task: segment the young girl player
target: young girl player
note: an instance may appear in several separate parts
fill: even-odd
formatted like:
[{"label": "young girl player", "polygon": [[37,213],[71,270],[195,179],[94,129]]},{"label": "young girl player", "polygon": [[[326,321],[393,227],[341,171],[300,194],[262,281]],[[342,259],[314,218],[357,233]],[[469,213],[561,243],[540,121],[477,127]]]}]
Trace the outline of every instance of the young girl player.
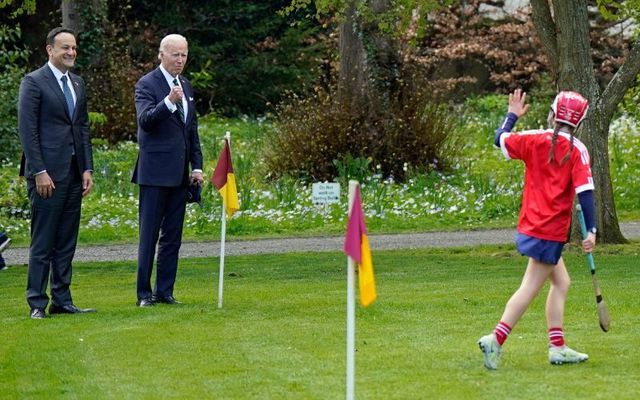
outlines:
[{"label": "young girl player", "polygon": [[516,238],[518,252],[530,258],[520,286],[508,301],[503,314],[493,333],[484,336],[477,342],[484,356],[484,364],[489,369],[496,369],[504,342],[547,280],[551,283],[546,303],[546,317],[549,341],[548,357],[551,364],[578,363],[588,360],[588,355],[576,351],[565,345],[563,329],[565,303],[570,283],[570,278],[561,255],[570,225],[574,193],[578,195],[588,230],[588,237],[581,242],[585,252],[590,252],[596,244],[593,193],[594,187],[590,167],[589,155],[584,144],[574,137],[574,132],[584,118],[588,108],[588,100],[576,92],[562,91],[556,97],[551,107],[548,119],[553,129],[524,131],[519,133],[510,132],[516,121],[528,111],[529,106],[525,101],[527,95],[518,89],[509,95],[508,113],[504,121],[495,134],[495,145],[500,147],[506,159],[521,159],[525,164],[525,182]]}]

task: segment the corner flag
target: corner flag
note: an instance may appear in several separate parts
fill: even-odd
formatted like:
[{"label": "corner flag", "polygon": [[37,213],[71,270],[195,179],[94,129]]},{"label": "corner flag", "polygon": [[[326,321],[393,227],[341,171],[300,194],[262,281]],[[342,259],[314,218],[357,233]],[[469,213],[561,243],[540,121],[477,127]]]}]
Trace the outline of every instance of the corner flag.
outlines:
[{"label": "corner flag", "polygon": [[357,185],[349,219],[345,237],[344,250],[345,254],[353,259],[359,265],[359,277],[360,299],[361,304],[365,307],[371,304],[377,298],[372,260],[365,222],[361,199],[359,186]]},{"label": "corner flag", "polygon": [[231,217],[232,214],[240,209],[235,178],[232,164],[230,148],[229,149],[228,139],[225,138],[225,143],[212,176],[211,181],[222,196],[224,205],[227,213],[227,217]]}]

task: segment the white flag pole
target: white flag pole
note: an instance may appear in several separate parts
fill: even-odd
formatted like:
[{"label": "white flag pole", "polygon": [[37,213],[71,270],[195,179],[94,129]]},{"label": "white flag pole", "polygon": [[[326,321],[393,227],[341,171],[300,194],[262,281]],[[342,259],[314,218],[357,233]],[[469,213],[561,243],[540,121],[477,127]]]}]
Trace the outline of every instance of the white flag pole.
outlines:
[{"label": "white flag pole", "polygon": [[223,201],[222,209],[221,226],[221,233],[220,256],[219,274],[218,291],[218,302],[217,307],[218,309],[222,308],[223,298],[223,289],[224,267],[225,246],[226,226],[226,211],[225,206]]},{"label": "white flag pole", "polygon": [[[355,269],[353,259],[347,256],[347,324],[346,347],[347,356],[346,363],[346,400],[353,400],[355,395]],[[349,180],[348,199],[349,209],[348,216],[350,217],[352,211],[356,187],[360,184],[354,180]]]},{"label": "white flag pole", "polygon": [[[226,199],[223,198],[222,210],[221,215],[221,233],[220,256],[219,276],[218,289],[218,302],[217,307],[218,309],[222,308],[223,300],[223,292],[224,270],[224,263],[226,235]],[[230,133],[231,132],[227,131],[224,137],[228,142],[230,152]]]}]

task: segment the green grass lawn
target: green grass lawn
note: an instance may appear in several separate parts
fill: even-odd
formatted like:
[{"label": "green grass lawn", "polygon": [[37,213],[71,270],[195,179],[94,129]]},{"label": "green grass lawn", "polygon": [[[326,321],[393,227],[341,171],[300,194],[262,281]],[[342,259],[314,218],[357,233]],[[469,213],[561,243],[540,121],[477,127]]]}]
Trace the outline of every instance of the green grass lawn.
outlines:
[{"label": "green grass lawn", "polygon": [[[216,310],[218,258],[181,260],[175,296],[186,304],[142,309],[135,307],[135,263],[79,263],[74,266],[73,298],[79,307],[97,307],[99,313],[76,316],[56,316],[40,321],[30,321],[24,295],[26,268],[14,267],[0,273],[0,398],[143,399],[341,399],[345,392],[345,257],[338,253],[303,253],[282,255],[227,257],[224,309]],[[633,399],[640,393],[640,349],[638,345],[640,271],[638,267],[639,242],[630,245],[601,247],[596,255],[599,280],[612,317],[611,332],[603,333],[599,328],[590,276],[583,256],[572,246],[565,256],[573,281],[567,307],[565,333],[569,345],[590,355],[590,360],[582,365],[549,366],[542,298],[537,299],[506,343],[499,371],[485,371],[476,340],[493,329],[509,296],[519,285],[525,262],[510,246],[468,249],[373,251],[379,298],[370,308],[356,308],[356,399],[595,399]]]}]

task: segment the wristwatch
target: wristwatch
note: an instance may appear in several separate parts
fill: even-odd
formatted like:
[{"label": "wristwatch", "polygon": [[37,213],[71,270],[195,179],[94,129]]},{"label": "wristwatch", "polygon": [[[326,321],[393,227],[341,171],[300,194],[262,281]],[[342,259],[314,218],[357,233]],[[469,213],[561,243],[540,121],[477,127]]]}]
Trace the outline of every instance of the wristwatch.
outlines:
[{"label": "wristwatch", "polygon": [[590,232],[594,234],[598,233],[597,232],[597,229],[598,228],[594,227],[590,229]]}]

